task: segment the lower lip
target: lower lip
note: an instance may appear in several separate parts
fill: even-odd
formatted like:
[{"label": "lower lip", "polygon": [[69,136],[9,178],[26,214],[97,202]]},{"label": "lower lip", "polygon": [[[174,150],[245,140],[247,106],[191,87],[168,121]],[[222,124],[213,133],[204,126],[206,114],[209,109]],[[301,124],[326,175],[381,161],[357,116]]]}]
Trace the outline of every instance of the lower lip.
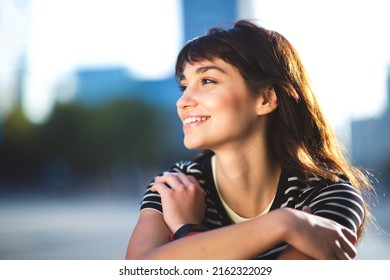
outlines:
[{"label": "lower lip", "polygon": [[199,126],[205,123],[207,120],[203,121],[199,121],[190,123],[183,125],[183,129],[195,127]]}]

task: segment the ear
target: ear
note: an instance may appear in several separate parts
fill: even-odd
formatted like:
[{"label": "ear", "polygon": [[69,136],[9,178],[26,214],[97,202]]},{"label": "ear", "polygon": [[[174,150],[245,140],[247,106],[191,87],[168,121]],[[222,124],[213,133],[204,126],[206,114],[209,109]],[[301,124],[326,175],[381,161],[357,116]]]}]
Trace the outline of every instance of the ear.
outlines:
[{"label": "ear", "polygon": [[272,86],[270,86],[263,90],[263,91],[259,96],[257,100],[257,114],[260,115],[264,115],[268,114],[272,112],[278,107],[278,103],[277,96]]}]

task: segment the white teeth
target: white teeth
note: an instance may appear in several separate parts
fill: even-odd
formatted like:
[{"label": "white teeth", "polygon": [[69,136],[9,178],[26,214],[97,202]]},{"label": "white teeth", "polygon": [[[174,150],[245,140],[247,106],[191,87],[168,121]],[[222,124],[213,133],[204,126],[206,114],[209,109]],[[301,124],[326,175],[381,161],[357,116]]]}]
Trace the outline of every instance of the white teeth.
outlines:
[{"label": "white teeth", "polygon": [[191,117],[184,119],[183,124],[185,125],[191,123],[202,121],[206,121],[209,117]]}]

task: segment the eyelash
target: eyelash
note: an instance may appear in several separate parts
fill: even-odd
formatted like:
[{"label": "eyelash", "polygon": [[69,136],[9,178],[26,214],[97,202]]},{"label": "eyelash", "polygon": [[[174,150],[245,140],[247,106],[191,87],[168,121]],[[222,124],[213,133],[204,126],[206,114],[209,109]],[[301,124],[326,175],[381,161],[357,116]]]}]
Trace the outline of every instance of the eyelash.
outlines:
[{"label": "eyelash", "polygon": [[[217,82],[215,80],[207,78],[203,78],[202,81],[201,79],[202,85],[211,84],[216,84]],[[187,86],[181,85],[179,85],[179,88],[181,92],[184,92],[186,90]]]},{"label": "eyelash", "polygon": [[203,85],[207,84],[211,84],[209,83],[213,84],[217,82],[212,79],[206,78],[204,78],[203,80],[202,78],[202,83]]}]

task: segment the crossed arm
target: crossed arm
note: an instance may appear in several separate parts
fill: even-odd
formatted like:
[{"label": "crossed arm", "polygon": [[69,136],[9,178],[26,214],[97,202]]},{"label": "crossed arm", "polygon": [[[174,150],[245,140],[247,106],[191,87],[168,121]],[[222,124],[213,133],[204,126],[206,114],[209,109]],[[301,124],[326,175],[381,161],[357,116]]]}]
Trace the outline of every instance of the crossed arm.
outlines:
[{"label": "crossed arm", "polygon": [[[204,232],[170,242],[170,234],[175,232],[182,225],[188,223],[200,223],[204,216],[203,208],[204,198],[204,191],[192,176],[177,175],[171,176],[164,176],[156,180],[152,190],[160,193],[165,214],[152,210],[143,210],[140,214],[137,224],[130,239],[125,259],[251,259],[277,244],[284,242],[289,244],[288,249],[280,255],[280,259],[350,259],[355,257],[356,253],[354,245],[356,241],[356,235],[348,229],[333,221],[301,211],[285,208],[275,210],[249,221]],[[178,187],[176,179],[187,187]]]}]

